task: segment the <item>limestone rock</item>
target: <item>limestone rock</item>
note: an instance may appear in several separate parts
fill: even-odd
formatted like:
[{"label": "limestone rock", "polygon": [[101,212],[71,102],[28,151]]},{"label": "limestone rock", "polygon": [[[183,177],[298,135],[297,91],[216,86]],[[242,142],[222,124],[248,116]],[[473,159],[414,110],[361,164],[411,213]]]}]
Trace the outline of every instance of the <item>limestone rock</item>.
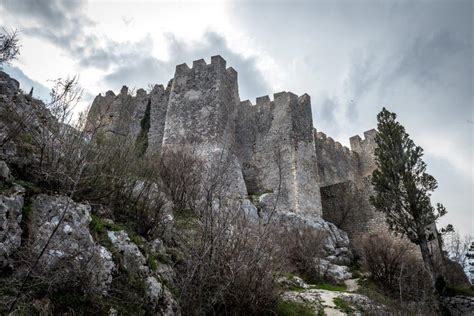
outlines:
[{"label": "limestone rock", "polygon": [[148,276],[145,281],[147,288],[147,297],[153,308],[155,313],[166,316],[179,315],[181,314],[178,305],[170,291],[161,283],[153,276]]},{"label": "limestone rock", "polygon": [[146,276],[151,271],[146,265],[146,259],[136,244],[131,241],[127,233],[127,232],[123,231],[108,231],[107,234],[109,238],[112,243],[119,251],[123,258],[123,264],[126,270],[141,276]]},{"label": "limestone rock", "polygon": [[12,96],[20,91],[19,90],[20,85],[18,81],[10,77],[9,75],[2,71],[0,71],[0,94],[10,96]]},{"label": "limestone rock", "polygon": [[20,187],[16,186],[9,190],[0,194],[0,269],[12,264],[10,258],[14,251],[20,247],[22,231],[20,225],[22,218],[22,212],[24,201],[24,189]]},{"label": "limestone rock", "polygon": [[344,280],[351,279],[352,275],[347,266],[342,266],[334,264],[329,261],[325,259],[315,259],[315,265],[319,268],[320,274],[331,281],[339,284],[344,282]]},{"label": "limestone rock", "polygon": [[353,293],[342,293],[338,295],[338,296],[351,304],[353,308],[360,312],[364,315],[392,315],[386,307],[379,304],[368,298],[367,296]]},{"label": "limestone rock", "polygon": [[[19,89],[19,84],[16,80],[11,78],[5,73],[0,70],[0,142],[2,145],[0,148],[0,159],[5,160],[7,163],[21,166],[28,165],[39,159],[32,140],[40,139],[49,133],[59,130],[59,125],[57,121],[46,107],[42,101],[30,97],[21,93]],[[19,124],[27,127],[20,134],[18,128]]]},{"label": "limestone rock", "polygon": [[290,277],[282,276],[284,277],[280,277],[275,281],[279,284],[285,287],[286,288],[297,288],[306,289],[310,288],[310,286],[304,282],[304,280],[297,276],[288,276]]},{"label": "limestone rock", "polygon": [[67,197],[61,196],[51,196],[40,194],[32,198],[31,211],[32,209],[31,238],[32,242],[31,249],[34,256],[38,255],[46,244],[56,226],[60,224],[39,262],[42,269],[47,273],[60,271],[65,274],[75,275],[80,271],[86,271],[87,278],[90,283],[91,290],[103,293],[107,292],[112,280],[112,274],[115,268],[111,253],[103,247],[95,243],[89,231],[89,224],[91,220],[89,205],[77,203]]},{"label": "limestone rock", "polygon": [[166,251],[166,249],[163,242],[160,238],[155,238],[150,244],[151,251],[155,254],[164,254]]},{"label": "limestone rock", "polygon": [[456,296],[452,297],[443,297],[443,306],[448,310],[451,315],[474,315],[474,297],[462,296]]},{"label": "limestone rock", "polygon": [[0,181],[8,181],[11,177],[10,170],[7,165],[4,161],[0,161]]}]

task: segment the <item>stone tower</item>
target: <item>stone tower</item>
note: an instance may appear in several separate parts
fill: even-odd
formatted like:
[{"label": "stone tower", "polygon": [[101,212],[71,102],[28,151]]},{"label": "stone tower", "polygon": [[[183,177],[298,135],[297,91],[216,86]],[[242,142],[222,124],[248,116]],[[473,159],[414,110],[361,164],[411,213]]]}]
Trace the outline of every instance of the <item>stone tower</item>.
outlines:
[{"label": "stone tower", "polygon": [[243,196],[247,193],[241,171],[241,167],[234,152],[235,146],[235,124],[239,100],[237,77],[237,73],[232,67],[226,68],[226,61],[220,56],[213,56],[209,65],[202,59],[193,62],[192,69],[185,64],[178,65],[171,85],[162,143],[162,147],[190,146],[203,159],[210,165],[225,165],[225,169],[228,186],[229,194]]},{"label": "stone tower", "polygon": [[312,132],[312,118],[310,98],[306,93],[300,97],[290,92],[275,93],[273,102],[268,96],[257,98],[255,106],[246,100],[240,104],[236,130],[237,150],[242,166],[242,170],[249,194],[261,194],[271,192],[278,200],[278,209],[321,217],[321,207],[317,171],[315,164],[316,156]]}]

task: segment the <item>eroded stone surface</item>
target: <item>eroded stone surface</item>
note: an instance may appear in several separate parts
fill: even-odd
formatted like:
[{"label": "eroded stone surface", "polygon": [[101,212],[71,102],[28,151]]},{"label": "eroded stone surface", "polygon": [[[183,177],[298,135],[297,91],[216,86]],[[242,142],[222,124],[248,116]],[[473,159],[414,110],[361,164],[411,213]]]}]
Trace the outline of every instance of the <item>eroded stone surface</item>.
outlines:
[{"label": "eroded stone surface", "polygon": [[107,234],[109,238],[113,245],[117,248],[121,255],[123,259],[123,264],[126,270],[131,272],[143,276],[147,275],[150,271],[148,266],[146,264],[146,259],[136,244],[133,243],[126,232],[122,230],[123,231],[108,231]]},{"label": "eroded stone surface", "polygon": [[22,210],[24,203],[24,189],[20,187],[16,186],[11,189],[0,194],[0,267],[4,268],[5,267],[11,265],[11,255],[21,246],[21,240],[22,230],[20,226],[22,218]]},{"label": "eroded stone surface", "polygon": [[277,197],[275,206],[278,211],[291,212],[315,218],[323,216],[319,187],[351,180],[357,182],[373,170],[374,131],[365,132],[365,140],[358,137],[351,138],[351,151],[320,132],[316,132],[313,127],[310,97],[305,94],[299,97],[291,92],[274,93],[272,101],[269,96],[258,97],[254,105],[248,101],[240,102],[237,81],[237,72],[231,68],[226,68],[226,62],[221,56],[213,56],[209,65],[202,59],[193,62],[192,68],[184,64],[178,66],[166,89],[158,84],[147,94],[142,88],[133,97],[125,86],[117,96],[111,91],[96,97],[89,114],[88,126],[100,126],[111,135],[134,142],[146,139],[146,154],[158,153],[163,150],[185,146],[201,159],[209,171],[225,169],[226,186],[225,193],[232,198],[246,199],[246,195],[260,195],[273,192],[273,196],[267,196],[269,202]]},{"label": "eroded stone surface", "polygon": [[[90,283],[91,289],[100,292],[106,292],[110,286],[115,265],[112,259],[112,254],[105,248],[95,243],[89,231],[90,215],[90,205],[77,203],[67,197],[61,196],[52,196],[41,194],[32,198],[31,205],[32,218],[31,223],[31,249],[33,256],[39,255],[46,244],[46,249],[39,262],[40,266],[45,272],[60,271],[65,274],[69,273],[73,274],[84,270]],[[53,237],[49,238],[55,230]]]}]

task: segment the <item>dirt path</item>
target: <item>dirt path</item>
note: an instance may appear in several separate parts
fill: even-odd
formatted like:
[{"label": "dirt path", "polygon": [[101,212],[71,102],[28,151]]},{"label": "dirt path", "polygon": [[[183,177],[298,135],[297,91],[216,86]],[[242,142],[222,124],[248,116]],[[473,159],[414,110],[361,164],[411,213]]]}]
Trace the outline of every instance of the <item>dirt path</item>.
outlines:
[{"label": "dirt path", "polygon": [[359,289],[358,280],[360,279],[356,278],[354,279],[349,279],[344,281],[344,282],[347,287],[347,291],[350,292],[354,292],[358,290]]},{"label": "dirt path", "polygon": [[320,294],[321,302],[324,308],[324,311],[325,315],[330,316],[341,316],[346,315],[346,314],[337,309],[335,304],[333,300],[337,297],[339,293],[337,292],[330,291],[326,290],[318,290],[316,291]]}]

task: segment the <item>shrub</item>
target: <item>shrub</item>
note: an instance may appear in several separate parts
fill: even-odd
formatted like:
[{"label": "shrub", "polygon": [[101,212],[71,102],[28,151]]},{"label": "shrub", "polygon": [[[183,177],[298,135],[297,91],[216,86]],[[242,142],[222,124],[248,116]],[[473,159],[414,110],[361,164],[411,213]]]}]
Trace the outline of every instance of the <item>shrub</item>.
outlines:
[{"label": "shrub", "polygon": [[317,261],[323,256],[323,244],[326,237],[326,233],[322,231],[316,230],[310,227],[303,227],[301,228],[289,228],[280,233],[279,240],[284,253],[283,256],[287,258],[288,263],[305,279],[309,282],[316,283],[323,281],[324,277],[324,271],[321,271]]},{"label": "shrub", "polygon": [[262,313],[273,306],[276,301],[276,286],[275,277],[281,270],[282,261],[277,255],[275,245],[271,238],[270,225],[266,226],[249,223],[240,209],[215,209],[211,207],[203,210],[196,223],[196,228],[180,238],[180,246],[183,256],[183,261],[176,265],[178,278],[177,284],[180,294],[180,303],[185,315],[206,314],[225,314],[225,313],[254,315]]},{"label": "shrub", "polygon": [[431,284],[429,276],[426,271],[419,255],[408,241],[388,234],[379,233],[362,239],[363,259],[364,268],[369,271],[374,282],[385,294],[402,301],[407,300],[422,301],[430,298],[432,293],[430,285]]}]

